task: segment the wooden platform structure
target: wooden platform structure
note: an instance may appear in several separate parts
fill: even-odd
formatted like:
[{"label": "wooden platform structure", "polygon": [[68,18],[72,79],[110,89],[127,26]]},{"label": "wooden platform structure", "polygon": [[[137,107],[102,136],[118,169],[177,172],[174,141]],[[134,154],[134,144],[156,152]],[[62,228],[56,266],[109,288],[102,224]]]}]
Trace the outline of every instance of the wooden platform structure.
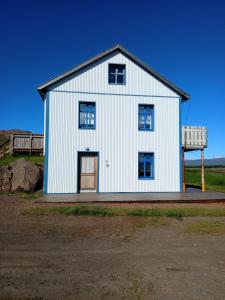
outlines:
[{"label": "wooden platform structure", "polygon": [[197,151],[195,150],[201,151],[201,170],[202,192],[205,192],[205,186],[204,165],[204,149],[208,147],[208,131],[206,127],[198,126],[183,126],[182,129],[182,176],[183,180],[182,187],[183,192],[187,191],[186,190],[185,177],[185,152],[193,151]]},{"label": "wooden platform structure", "polygon": [[10,138],[4,143],[0,146],[0,158],[1,158],[7,155],[20,154],[30,154],[30,155],[34,154],[38,154],[43,155],[44,143],[44,136],[41,134],[12,134]]},{"label": "wooden platform structure", "polygon": [[225,193],[215,192],[208,192],[208,191],[204,193],[198,192],[179,193],[181,192],[173,193],[170,192],[166,193],[158,193],[160,192],[152,193],[106,193],[102,193],[98,194],[94,193],[68,194],[54,194],[45,195],[34,202],[36,203],[46,203],[53,204],[68,203],[66,204],[84,203],[88,204],[89,203],[97,204],[102,203],[130,203],[128,204],[137,203],[199,203],[210,203],[225,202]]}]

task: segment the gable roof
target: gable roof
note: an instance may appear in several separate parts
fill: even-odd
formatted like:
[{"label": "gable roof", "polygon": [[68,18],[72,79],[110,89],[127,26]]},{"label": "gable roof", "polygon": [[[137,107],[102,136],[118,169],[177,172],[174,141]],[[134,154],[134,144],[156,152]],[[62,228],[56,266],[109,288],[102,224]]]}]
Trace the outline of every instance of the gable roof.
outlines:
[{"label": "gable roof", "polygon": [[116,51],[119,51],[144,70],[162,83],[169,88],[179,95],[182,99],[184,101],[188,100],[190,97],[188,94],[179,88],[157,72],[147,65],[142,61],[131,53],[126,49],[120,45],[116,45],[111,48],[86,61],[86,62],[82,63],[54,78],[46,82],[38,87],[38,91],[42,97],[43,99],[45,94],[52,85],[54,85],[67,78],[79,71],[91,64],[99,60]]}]

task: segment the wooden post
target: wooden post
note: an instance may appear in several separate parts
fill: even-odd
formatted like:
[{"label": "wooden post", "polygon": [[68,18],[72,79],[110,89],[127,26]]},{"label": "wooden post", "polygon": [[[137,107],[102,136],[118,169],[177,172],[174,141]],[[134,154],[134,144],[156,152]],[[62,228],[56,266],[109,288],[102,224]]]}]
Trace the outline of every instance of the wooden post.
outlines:
[{"label": "wooden post", "polygon": [[182,147],[182,192],[186,192],[185,176],[185,154],[184,147]]},{"label": "wooden post", "polygon": [[9,154],[11,157],[14,153],[14,136],[15,135],[11,134],[10,145],[10,149]]},{"label": "wooden post", "polygon": [[30,136],[30,151],[29,152],[31,157],[32,151],[32,133]]},{"label": "wooden post", "polygon": [[204,166],[204,149],[205,148],[201,149],[201,174],[202,188],[202,192],[205,192],[205,181]]}]

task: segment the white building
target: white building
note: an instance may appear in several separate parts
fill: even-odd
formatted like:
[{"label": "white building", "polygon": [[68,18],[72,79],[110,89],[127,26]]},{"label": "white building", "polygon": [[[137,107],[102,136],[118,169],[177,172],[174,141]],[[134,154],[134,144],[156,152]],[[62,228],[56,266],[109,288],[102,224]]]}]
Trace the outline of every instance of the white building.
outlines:
[{"label": "white building", "polygon": [[144,192],[178,192],[182,190],[181,153],[181,103],[189,98],[189,95],[157,73],[121,46],[117,45],[71,70],[40,86],[38,90],[44,100],[45,110],[45,168],[44,189],[45,193],[78,193],[84,191],[89,191],[101,193]]}]

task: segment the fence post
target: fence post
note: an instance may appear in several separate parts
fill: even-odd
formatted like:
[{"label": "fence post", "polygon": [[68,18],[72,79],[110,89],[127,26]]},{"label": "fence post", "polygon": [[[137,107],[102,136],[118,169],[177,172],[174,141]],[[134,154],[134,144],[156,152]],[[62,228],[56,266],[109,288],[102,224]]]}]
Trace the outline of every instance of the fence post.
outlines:
[{"label": "fence post", "polygon": [[205,192],[205,181],[204,166],[204,146],[201,150],[201,174],[202,188],[202,192]]},{"label": "fence post", "polygon": [[14,151],[14,144],[13,146],[14,142],[14,136],[15,135],[11,134],[10,145],[10,151],[9,152],[10,156],[12,156]]},{"label": "fence post", "polygon": [[186,192],[185,176],[185,154],[184,147],[182,147],[182,192]]},{"label": "fence post", "polygon": [[30,157],[32,153],[32,133],[30,136]]}]

